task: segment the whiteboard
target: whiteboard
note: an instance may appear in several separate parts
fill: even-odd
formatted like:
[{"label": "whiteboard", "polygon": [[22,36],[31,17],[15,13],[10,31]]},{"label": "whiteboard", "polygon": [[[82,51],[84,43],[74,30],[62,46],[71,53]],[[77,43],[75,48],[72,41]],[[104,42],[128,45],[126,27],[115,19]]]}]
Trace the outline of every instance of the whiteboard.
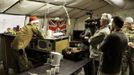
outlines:
[{"label": "whiteboard", "polygon": [[25,18],[25,16],[14,15],[0,14],[0,33],[2,33],[6,31],[8,27],[12,28],[17,26],[18,24],[20,27],[20,28],[24,26]]}]

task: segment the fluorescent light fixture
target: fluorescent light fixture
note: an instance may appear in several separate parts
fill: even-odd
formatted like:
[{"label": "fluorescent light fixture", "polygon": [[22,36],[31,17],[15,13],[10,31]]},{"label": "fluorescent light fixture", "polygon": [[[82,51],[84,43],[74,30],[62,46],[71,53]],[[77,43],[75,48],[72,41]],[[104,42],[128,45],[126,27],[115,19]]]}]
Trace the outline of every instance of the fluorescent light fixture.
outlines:
[{"label": "fluorescent light fixture", "polygon": [[61,0],[53,0],[56,1],[63,1]]},{"label": "fluorescent light fixture", "polygon": [[125,3],[124,0],[104,0],[107,2],[112,5],[117,5],[115,6],[123,7]]},{"label": "fluorescent light fixture", "polygon": [[111,0],[113,3],[119,6],[123,6],[124,4],[124,0]]},{"label": "fluorescent light fixture", "polygon": [[56,2],[64,2],[64,0],[53,0]]}]

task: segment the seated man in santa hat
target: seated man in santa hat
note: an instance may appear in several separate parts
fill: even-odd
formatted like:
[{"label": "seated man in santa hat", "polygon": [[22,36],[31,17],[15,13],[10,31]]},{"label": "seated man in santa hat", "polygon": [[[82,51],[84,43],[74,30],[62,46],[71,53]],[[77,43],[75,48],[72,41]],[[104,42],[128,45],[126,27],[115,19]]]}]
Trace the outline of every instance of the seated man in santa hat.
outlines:
[{"label": "seated man in santa hat", "polygon": [[16,64],[18,68],[14,70],[18,70],[15,72],[21,72],[26,70],[30,68],[29,67],[27,56],[25,52],[25,49],[28,45],[32,39],[33,35],[36,35],[40,37],[41,38],[45,38],[45,34],[44,36],[39,30],[38,27],[39,23],[39,19],[35,16],[30,16],[29,21],[29,23],[23,27],[21,29],[16,36],[13,41],[11,45],[11,47],[12,47],[14,52],[14,56],[13,56],[16,62],[17,64],[18,62],[18,65]]}]

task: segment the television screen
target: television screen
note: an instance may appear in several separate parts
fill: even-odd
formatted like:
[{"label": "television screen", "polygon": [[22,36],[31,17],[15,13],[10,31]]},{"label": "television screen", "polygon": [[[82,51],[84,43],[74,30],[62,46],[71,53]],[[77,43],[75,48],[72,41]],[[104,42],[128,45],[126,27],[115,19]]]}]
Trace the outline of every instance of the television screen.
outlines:
[{"label": "television screen", "polygon": [[46,48],[47,47],[46,42],[47,41],[39,40],[38,44],[40,48]]}]

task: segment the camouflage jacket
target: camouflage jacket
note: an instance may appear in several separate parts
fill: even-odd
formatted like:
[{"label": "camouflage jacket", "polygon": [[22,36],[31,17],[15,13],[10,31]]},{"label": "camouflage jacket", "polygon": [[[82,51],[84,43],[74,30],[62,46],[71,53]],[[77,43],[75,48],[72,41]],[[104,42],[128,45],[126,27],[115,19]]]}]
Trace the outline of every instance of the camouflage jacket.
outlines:
[{"label": "camouflage jacket", "polygon": [[134,29],[128,29],[126,28],[123,30],[128,39],[129,42],[133,42],[134,44]]},{"label": "camouflage jacket", "polygon": [[44,36],[38,29],[37,26],[29,24],[27,25],[26,25],[23,27],[21,29],[17,34],[11,45],[13,47],[11,48],[18,49],[22,49],[26,48],[26,45],[27,47],[30,42],[34,34],[42,38],[45,38],[45,34]]}]

